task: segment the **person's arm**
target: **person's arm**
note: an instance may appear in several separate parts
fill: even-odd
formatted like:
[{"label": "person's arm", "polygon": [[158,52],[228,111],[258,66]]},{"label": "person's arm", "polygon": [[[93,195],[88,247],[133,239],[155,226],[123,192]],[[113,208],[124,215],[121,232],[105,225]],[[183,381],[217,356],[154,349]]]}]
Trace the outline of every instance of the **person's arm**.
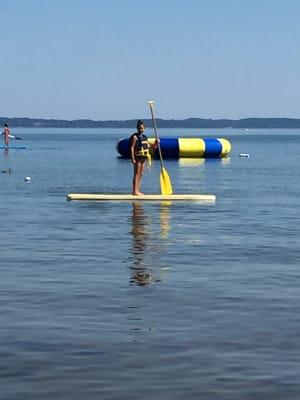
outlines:
[{"label": "person's arm", "polygon": [[131,160],[134,165],[136,163],[135,156],[134,152],[136,143],[137,140],[135,135],[134,135],[131,140],[130,150]]}]

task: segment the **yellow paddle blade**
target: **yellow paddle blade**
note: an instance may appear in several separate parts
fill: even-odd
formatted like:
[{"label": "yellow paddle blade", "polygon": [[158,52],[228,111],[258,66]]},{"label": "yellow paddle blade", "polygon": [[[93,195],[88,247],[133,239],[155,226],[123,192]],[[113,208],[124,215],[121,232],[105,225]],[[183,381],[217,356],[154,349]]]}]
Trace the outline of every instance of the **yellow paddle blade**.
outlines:
[{"label": "yellow paddle blade", "polygon": [[173,191],[171,181],[169,176],[164,167],[161,171],[160,178],[161,191],[162,195],[169,195],[173,193]]}]

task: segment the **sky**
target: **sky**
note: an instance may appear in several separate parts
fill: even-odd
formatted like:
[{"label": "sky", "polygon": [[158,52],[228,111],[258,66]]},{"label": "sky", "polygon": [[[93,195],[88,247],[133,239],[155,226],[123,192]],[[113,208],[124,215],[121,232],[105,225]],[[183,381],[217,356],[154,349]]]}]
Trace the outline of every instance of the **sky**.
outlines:
[{"label": "sky", "polygon": [[0,116],[69,119],[120,120],[150,117],[147,100],[155,100],[157,117],[168,119],[201,118],[216,118],[279,117],[300,118],[300,26],[299,22],[300,1],[296,0],[21,0],[0,0],[1,28],[0,43],[1,55],[0,86],[2,93],[0,107]]}]

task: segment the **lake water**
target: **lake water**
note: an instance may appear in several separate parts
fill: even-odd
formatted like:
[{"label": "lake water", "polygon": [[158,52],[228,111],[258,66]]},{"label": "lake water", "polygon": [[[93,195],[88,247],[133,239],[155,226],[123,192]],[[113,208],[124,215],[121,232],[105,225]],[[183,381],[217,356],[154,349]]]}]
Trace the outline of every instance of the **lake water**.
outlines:
[{"label": "lake water", "polygon": [[[22,137],[26,150],[0,151],[0,166],[1,172],[0,225],[1,253],[0,313],[0,397],[6,400],[42,399],[181,400],[300,399],[300,229],[300,130],[159,130],[160,136],[224,137],[232,142],[231,158],[208,160],[166,160],[166,166],[176,193],[204,193],[217,195],[215,206],[192,204],[66,202],[68,192],[127,192],[131,190],[132,168],[130,161],[118,158],[115,148],[117,139],[128,136],[132,131],[119,129],[37,129],[12,129],[12,133]],[[156,160],[144,175],[143,190],[147,193],[159,193],[160,163]],[[239,153],[249,153],[249,158],[240,158]],[[26,176],[33,178],[29,184],[23,180]]]}]

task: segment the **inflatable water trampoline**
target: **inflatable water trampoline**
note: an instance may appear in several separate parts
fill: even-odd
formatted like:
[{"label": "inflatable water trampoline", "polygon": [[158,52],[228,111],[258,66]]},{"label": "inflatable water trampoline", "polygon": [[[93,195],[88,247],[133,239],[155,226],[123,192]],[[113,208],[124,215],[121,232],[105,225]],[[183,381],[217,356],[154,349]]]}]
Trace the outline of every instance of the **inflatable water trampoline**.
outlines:
[{"label": "inflatable water trampoline", "polygon": [[[165,138],[160,138],[160,144],[163,158],[170,158],[168,159],[177,158],[220,158],[228,156],[231,150],[231,144],[227,139],[221,138],[176,138],[169,137]],[[118,141],[116,145],[116,149],[121,156],[125,158],[130,158],[130,138],[123,138]],[[155,142],[155,138],[148,138],[149,142],[151,143]],[[156,150],[153,155],[155,157],[159,157]]]}]

